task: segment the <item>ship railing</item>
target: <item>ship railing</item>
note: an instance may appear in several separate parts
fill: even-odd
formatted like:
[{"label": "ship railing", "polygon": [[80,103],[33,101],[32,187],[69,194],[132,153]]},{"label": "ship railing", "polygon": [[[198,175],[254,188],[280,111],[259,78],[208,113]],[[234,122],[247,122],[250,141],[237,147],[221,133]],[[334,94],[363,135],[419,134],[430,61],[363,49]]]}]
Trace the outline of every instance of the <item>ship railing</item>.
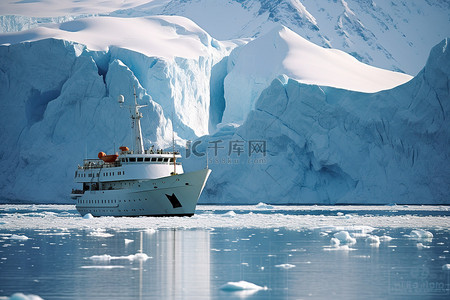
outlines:
[{"label": "ship railing", "polygon": [[99,159],[85,159],[82,166],[78,166],[78,169],[93,169],[102,168],[119,167],[121,166],[121,162],[118,160],[114,162],[110,163],[105,163],[103,160]]}]

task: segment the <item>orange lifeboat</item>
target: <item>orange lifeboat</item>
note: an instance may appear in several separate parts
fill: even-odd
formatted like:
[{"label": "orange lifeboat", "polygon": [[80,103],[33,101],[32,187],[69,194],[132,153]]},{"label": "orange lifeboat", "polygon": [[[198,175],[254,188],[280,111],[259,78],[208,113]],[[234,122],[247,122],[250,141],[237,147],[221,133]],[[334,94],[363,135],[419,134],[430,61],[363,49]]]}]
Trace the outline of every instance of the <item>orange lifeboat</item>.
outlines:
[{"label": "orange lifeboat", "polygon": [[111,155],[105,155],[107,154],[103,152],[99,152],[98,154],[98,158],[103,160],[104,162],[111,163],[116,161],[118,157],[118,155],[117,154]]},{"label": "orange lifeboat", "polygon": [[126,152],[124,151],[129,151],[129,148],[125,146],[123,146],[119,147],[120,150]]}]

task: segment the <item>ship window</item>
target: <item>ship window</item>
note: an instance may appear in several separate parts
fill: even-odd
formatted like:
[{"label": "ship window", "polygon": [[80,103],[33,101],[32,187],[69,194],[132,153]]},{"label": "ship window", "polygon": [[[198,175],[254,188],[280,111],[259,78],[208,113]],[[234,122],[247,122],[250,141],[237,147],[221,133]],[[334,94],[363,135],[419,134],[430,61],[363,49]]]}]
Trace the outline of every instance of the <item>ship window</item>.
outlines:
[{"label": "ship window", "polygon": [[154,157],[152,158],[151,159],[152,162],[156,162],[158,160]]},{"label": "ship window", "polygon": [[160,157],[159,159],[158,157],[158,162],[162,162],[163,160],[164,159]]},{"label": "ship window", "polygon": [[129,158],[130,162],[135,162],[136,160],[136,158],[132,157],[134,158]]},{"label": "ship window", "polygon": [[169,158],[164,158],[164,162],[168,162]]},{"label": "ship window", "polygon": [[142,162],[143,160],[143,158],[141,157],[139,158],[137,158],[138,163],[139,162]]},{"label": "ship window", "polygon": [[170,162],[174,163],[172,162],[174,162],[174,158],[170,158]]},{"label": "ship window", "polygon": [[113,177],[114,176],[114,172],[112,172]]},{"label": "ship window", "polygon": [[150,161],[150,158],[145,158],[145,161],[148,162]]}]

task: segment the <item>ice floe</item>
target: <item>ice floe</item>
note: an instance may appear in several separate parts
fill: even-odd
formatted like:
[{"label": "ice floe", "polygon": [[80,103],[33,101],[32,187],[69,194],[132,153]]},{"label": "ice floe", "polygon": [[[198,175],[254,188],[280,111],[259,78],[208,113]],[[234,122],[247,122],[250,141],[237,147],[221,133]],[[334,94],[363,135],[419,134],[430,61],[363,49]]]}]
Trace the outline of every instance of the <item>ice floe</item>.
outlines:
[{"label": "ice floe", "polygon": [[275,265],[275,267],[285,269],[285,270],[290,269],[296,267],[295,265],[286,263],[287,264],[283,264]]},{"label": "ice floe", "polygon": [[442,266],[442,270],[446,271],[450,271],[450,264],[445,264]]},{"label": "ice floe", "polygon": [[88,266],[82,266],[79,268],[86,269],[110,269],[125,268],[125,266],[117,265],[92,265]]},{"label": "ice floe", "polygon": [[365,242],[373,246],[378,246],[380,243],[380,239],[379,237],[374,235],[372,235],[368,236],[365,240]]},{"label": "ice floe", "polygon": [[335,239],[336,238],[341,242],[339,243],[354,244],[356,243],[356,239],[351,236],[350,236],[349,232],[345,231],[340,231],[334,234]]},{"label": "ice floe", "polygon": [[410,234],[409,233],[410,238],[421,241],[422,240],[432,241],[433,235],[431,232],[421,229],[415,229],[417,230],[412,230]]},{"label": "ice floe", "polygon": [[325,246],[323,250],[328,251],[352,251],[357,250],[357,249],[349,247],[349,245],[341,245],[339,246],[332,247],[328,246]]},{"label": "ice floe", "polygon": [[94,218],[92,214],[88,213],[84,215],[83,218],[84,219],[93,219]]},{"label": "ice floe", "polygon": [[43,300],[40,296],[32,294],[26,294],[28,295],[21,293],[15,293],[9,297],[3,298],[4,297],[0,298],[0,299],[13,300]]},{"label": "ice floe", "polygon": [[[106,228],[115,230],[128,229],[139,229],[151,234],[155,230],[167,228],[183,228],[187,229],[202,228],[281,228],[291,230],[305,230],[312,229],[322,235],[332,234],[341,231],[347,231],[354,239],[370,233],[377,228],[383,227],[398,228],[403,227],[412,229],[411,236],[415,230],[421,237],[423,232],[417,229],[418,223],[423,228],[450,228],[450,219],[446,216],[431,216],[397,215],[379,216],[360,214],[348,219],[333,215],[295,214],[290,212],[307,210],[335,211],[358,210],[362,212],[366,210],[372,211],[386,209],[384,206],[337,207],[331,206],[273,206],[270,213],[261,209],[256,209],[255,205],[239,206],[221,206],[211,205],[205,206],[201,205],[197,206],[197,213],[192,217],[163,218],[141,217],[137,218],[119,217],[100,217],[87,220],[82,218],[74,209],[74,205],[37,205],[36,211],[31,212],[23,211],[22,205],[0,205],[0,220],[2,229],[7,230],[35,229],[44,230],[59,229],[64,228],[68,230],[79,229],[93,230]],[[418,210],[441,211],[441,207],[427,206],[409,207],[397,206],[396,210],[406,210],[411,211]],[[101,237],[105,237],[110,234],[104,231],[94,231],[90,235]],[[6,208],[11,209],[15,207],[22,212],[14,213],[1,213]],[[203,213],[205,211],[214,213]],[[239,211],[238,215],[235,211]]]},{"label": "ice floe", "polygon": [[24,241],[30,239],[27,236],[23,235],[19,235],[13,234],[13,235],[9,237],[9,239],[14,240]]},{"label": "ice floe", "polygon": [[139,261],[145,261],[151,258],[153,258],[144,253],[137,253],[133,255],[123,256],[112,256],[107,254],[99,255],[95,255],[88,258],[89,259],[95,261],[101,261],[120,260]]},{"label": "ice floe", "polygon": [[89,233],[90,236],[99,237],[103,237],[105,238],[114,236],[113,234],[107,233],[106,233],[104,229],[100,228],[97,229]]},{"label": "ice floe", "polygon": [[226,291],[234,291],[253,290],[266,290],[269,288],[265,287],[262,287],[250,282],[244,281],[240,281],[238,282],[228,282],[220,287],[221,290]]}]

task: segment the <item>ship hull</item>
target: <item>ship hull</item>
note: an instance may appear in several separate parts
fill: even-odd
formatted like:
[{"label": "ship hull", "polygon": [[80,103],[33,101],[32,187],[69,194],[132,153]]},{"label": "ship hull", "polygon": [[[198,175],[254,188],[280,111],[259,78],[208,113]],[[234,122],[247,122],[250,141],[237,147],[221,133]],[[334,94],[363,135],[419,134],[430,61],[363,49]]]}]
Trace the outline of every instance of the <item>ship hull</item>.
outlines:
[{"label": "ship hull", "polygon": [[134,182],[130,182],[128,188],[108,190],[85,191],[83,195],[77,197],[76,209],[83,216],[89,213],[95,216],[192,216],[195,212],[196,205],[211,170],[205,169],[198,171],[180,174],[156,179],[142,180]]}]

